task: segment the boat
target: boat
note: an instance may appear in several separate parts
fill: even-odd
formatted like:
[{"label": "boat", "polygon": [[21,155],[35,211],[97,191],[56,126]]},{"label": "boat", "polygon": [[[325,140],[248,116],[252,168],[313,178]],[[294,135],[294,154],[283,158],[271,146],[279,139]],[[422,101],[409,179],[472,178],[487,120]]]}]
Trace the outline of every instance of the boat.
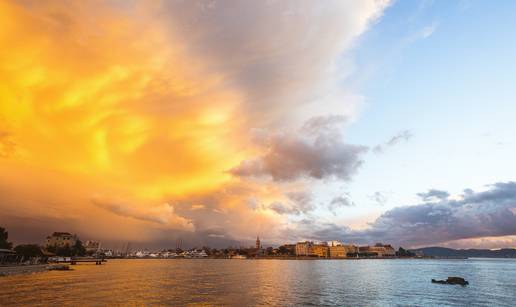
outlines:
[{"label": "boat", "polygon": [[247,259],[247,257],[243,255],[238,254],[236,255],[231,256],[231,259]]}]

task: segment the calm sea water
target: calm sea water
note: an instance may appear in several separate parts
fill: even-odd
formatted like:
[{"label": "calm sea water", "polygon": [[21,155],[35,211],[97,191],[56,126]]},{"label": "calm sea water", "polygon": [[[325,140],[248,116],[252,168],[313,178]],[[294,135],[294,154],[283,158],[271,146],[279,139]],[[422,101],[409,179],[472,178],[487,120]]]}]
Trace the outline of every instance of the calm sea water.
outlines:
[{"label": "calm sea water", "polygon": [[[256,260],[173,259],[169,260],[110,260],[107,264],[99,266],[86,264],[74,266],[74,271],[56,271],[20,276],[0,277],[0,306],[23,305],[72,305],[76,306],[95,305],[220,305],[251,306],[255,305],[358,306],[408,305],[413,306],[433,305],[482,306],[516,306],[516,260],[493,259],[443,260],[361,260],[356,261],[334,260],[315,261],[307,260]],[[471,283],[466,287],[450,285],[431,284],[431,278],[443,279],[453,275],[462,276]]]}]

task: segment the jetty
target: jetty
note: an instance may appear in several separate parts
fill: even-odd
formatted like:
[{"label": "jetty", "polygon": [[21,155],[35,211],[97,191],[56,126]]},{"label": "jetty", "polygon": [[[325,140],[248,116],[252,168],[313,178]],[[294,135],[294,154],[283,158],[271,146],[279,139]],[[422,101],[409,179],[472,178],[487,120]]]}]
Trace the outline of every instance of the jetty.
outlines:
[{"label": "jetty", "polygon": [[103,258],[97,258],[83,257],[79,258],[71,257],[60,257],[57,259],[53,259],[55,260],[51,262],[62,263],[68,263],[71,265],[76,265],[82,263],[95,263],[95,265],[100,265],[104,262],[107,262],[107,260]]}]

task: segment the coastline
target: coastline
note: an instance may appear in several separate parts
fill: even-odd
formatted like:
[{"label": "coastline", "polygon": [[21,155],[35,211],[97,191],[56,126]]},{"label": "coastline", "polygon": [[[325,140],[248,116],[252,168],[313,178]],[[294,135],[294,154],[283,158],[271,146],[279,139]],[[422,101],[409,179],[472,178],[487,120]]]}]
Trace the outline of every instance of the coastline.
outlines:
[{"label": "coastline", "polygon": [[4,277],[18,275],[23,275],[37,273],[45,272],[49,270],[47,264],[39,264],[35,265],[24,265],[4,266],[0,266],[0,277]]},{"label": "coastline", "polygon": [[55,270],[71,270],[68,265],[56,264],[35,264],[33,265],[18,265],[4,266],[0,266],[0,278],[3,277],[19,275],[26,275],[45,272]]},{"label": "coastline", "polygon": [[[178,257],[173,258],[155,257],[139,257],[117,258],[105,258],[108,259],[133,260],[151,259],[150,260],[200,260],[214,259],[219,260],[304,260],[321,261],[338,260],[347,261],[370,260],[465,260],[470,258],[464,257],[362,257],[358,258],[352,257],[332,258],[316,257],[304,256],[294,257],[296,256],[288,257],[282,257],[266,256],[258,257],[238,258],[216,257],[209,257],[194,257],[190,258]],[[495,259],[501,259],[499,258],[492,258]]]}]

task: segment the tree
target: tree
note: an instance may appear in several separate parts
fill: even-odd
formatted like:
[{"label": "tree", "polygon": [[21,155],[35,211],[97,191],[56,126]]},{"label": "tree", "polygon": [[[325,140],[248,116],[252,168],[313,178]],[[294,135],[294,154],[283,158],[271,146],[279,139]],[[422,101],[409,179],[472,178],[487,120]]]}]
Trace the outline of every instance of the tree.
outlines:
[{"label": "tree", "polygon": [[284,255],[289,253],[289,250],[283,245],[282,244],[279,248],[279,253]]},{"label": "tree", "polygon": [[86,254],[86,250],[83,245],[81,241],[79,240],[77,240],[73,247],[72,245],[71,251],[71,255],[74,256],[83,256]]},{"label": "tree", "polygon": [[66,245],[62,246],[58,246],[54,245],[46,247],[47,252],[55,253],[55,255],[63,257],[80,256],[85,256],[86,254],[86,250],[81,241],[77,240],[73,246]]},{"label": "tree", "polygon": [[398,257],[414,257],[415,255],[415,253],[414,253],[409,250],[405,250],[404,248],[400,247],[399,248],[397,253]]},{"label": "tree", "polygon": [[57,247],[54,245],[50,245],[52,246],[47,246],[46,248],[46,252],[47,250],[48,252],[56,254],[57,250]]},{"label": "tree", "polygon": [[7,240],[8,238],[8,233],[5,229],[5,228],[0,227],[0,248],[5,249],[11,249],[12,247],[12,242],[8,242]]},{"label": "tree", "polygon": [[18,254],[23,256],[27,258],[35,257],[39,257],[43,256],[41,249],[38,245],[34,244],[23,244],[21,245],[17,245],[14,249],[14,251]]},{"label": "tree", "polygon": [[69,245],[65,245],[65,246],[56,247],[55,252],[55,253],[57,256],[66,257],[71,257],[72,255],[72,250]]}]

